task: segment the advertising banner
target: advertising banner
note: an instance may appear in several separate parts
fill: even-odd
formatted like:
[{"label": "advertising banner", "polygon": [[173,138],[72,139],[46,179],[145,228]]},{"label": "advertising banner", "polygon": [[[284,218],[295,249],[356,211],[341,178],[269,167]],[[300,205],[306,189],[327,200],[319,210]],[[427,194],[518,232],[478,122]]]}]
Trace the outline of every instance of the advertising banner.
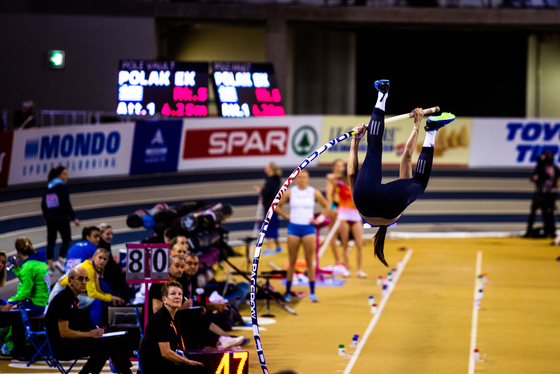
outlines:
[{"label": "advertising banner", "polygon": [[128,175],[130,166],[130,159],[135,123],[123,122],[116,124],[61,126],[23,130],[14,132],[12,157],[10,165],[9,185],[39,182],[46,182],[50,169],[59,165],[65,166],[69,172],[70,178],[81,178],[120,175]]},{"label": "advertising banner", "polygon": [[130,169],[130,174],[140,174],[162,172],[173,172],[177,170],[182,126],[182,120],[176,120],[172,121],[164,121],[142,122],[137,123],[134,137],[132,157]]},{"label": "advertising banner", "polygon": [[560,119],[497,118],[475,118],[473,124],[473,132],[472,136],[473,146],[469,163],[470,167],[496,167],[521,168],[534,167],[537,157],[549,149],[555,155],[554,160],[560,163]]},{"label": "advertising banner", "polygon": [[[472,118],[459,117],[449,125],[437,132],[434,157],[434,165],[468,166],[471,138]],[[383,142],[383,165],[398,165],[400,161],[406,143],[413,127],[413,118],[386,124]],[[323,116],[323,130],[320,144],[324,144],[340,135],[352,130],[359,123],[368,123],[370,116]],[[337,144],[324,154],[319,161],[323,165],[330,164],[337,159],[347,160],[350,147],[350,138],[345,141]],[[422,122],[413,159],[414,164],[423,144],[425,131],[423,130],[426,118]],[[367,148],[366,136],[360,143],[358,156],[360,161],[364,159]],[[386,118],[391,118],[390,114]]]},{"label": "advertising banner", "polygon": [[6,186],[8,182],[8,178],[10,169],[10,164],[12,149],[13,131],[5,131],[0,133],[0,186]]},{"label": "advertising banner", "polygon": [[184,119],[179,166],[179,171],[192,170],[233,168],[239,169],[261,167],[272,161],[281,167],[295,168],[310,154],[320,146],[319,137],[321,133],[322,121],[322,116],[289,116],[281,117],[233,119],[213,118],[192,120]]}]

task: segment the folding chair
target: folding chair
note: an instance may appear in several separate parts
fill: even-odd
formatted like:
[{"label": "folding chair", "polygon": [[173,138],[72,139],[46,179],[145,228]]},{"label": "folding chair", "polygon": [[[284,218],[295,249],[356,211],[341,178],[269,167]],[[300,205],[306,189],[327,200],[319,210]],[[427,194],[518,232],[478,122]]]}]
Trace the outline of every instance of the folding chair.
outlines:
[{"label": "folding chair", "polygon": [[[137,307],[134,308],[136,314],[138,327],[139,327],[141,339],[143,340],[144,338],[144,334],[142,325],[139,311]],[[136,356],[138,360],[138,372],[141,374],[142,374],[142,370],[140,361],[139,350],[135,350],[134,353]]]},{"label": "folding chair", "polygon": [[134,307],[135,312],[136,314],[137,320],[137,324],[139,328],[140,332],[140,335],[143,340],[144,338],[143,327],[141,321],[140,314],[138,308],[139,307]]},{"label": "folding chair", "polygon": [[50,343],[45,329],[42,331],[32,331],[26,309],[22,305],[18,306],[24,326],[27,341],[28,341],[33,345],[37,352],[33,356],[26,366],[29,367],[31,363],[35,361],[36,357],[39,356],[51,367],[56,367],[62,374],[66,374],[70,372],[78,360],[76,359],[66,371],[61,363],[54,357]]}]

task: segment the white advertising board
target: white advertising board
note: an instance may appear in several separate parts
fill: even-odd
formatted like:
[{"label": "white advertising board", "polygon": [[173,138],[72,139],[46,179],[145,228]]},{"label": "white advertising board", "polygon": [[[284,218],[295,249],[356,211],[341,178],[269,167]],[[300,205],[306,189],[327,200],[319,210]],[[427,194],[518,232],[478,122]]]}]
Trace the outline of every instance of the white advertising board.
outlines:
[{"label": "white advertising board", "polygon": [[59,165],[65,166],[68,170],[70,178],[81,178],[118,175],[128,175],[129,171],[135,125],[132,121],[115,124],[63,126],[23,130],[14,132],[11,163],[8,184],[12,185],[39,182],[46,182],[50,169]]},{"label": "white advertising board", "polygon": [[489,167],[502,167],[521,168],[534,167],[537,157],[549,149],[555,156],[555,161],[559,162],[560,152],[560,119],[502,118],[475,118],[473,121],[471,149],[469,162],[469,166],[474,168]]},{"label": "white advertising board", "polygon": [[222,169],[233,168],[240,169],[247,168],[264,167],[268,162],[273,161],[280,167],[291,167],[295,168],[311,153],[321,146],[320,142],[323,116],[287,116],[279,117],[234,119],[216,118],[184,119],[178,170],[184,171],[189,170]]}]

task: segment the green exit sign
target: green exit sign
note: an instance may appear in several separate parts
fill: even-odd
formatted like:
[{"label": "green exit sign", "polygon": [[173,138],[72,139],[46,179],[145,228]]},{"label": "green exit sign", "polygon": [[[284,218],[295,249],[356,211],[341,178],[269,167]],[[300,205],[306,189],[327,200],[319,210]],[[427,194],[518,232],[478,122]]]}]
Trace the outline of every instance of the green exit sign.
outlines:
[{"label": "green exit sign", "polygon": [[65,52],[61,50],[52,50],[48,51],[48,64],[51,69],[63,69],[65,66]]}]

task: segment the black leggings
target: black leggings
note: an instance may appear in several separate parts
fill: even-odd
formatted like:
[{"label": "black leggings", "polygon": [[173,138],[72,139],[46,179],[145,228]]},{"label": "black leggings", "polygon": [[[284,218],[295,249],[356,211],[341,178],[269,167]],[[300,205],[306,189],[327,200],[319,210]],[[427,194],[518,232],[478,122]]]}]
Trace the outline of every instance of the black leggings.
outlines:
[{"label": "black leggings", "polygon": [[66,256],[72,240],[71,237],[71,230],[69,221],[47,219],[46,223],[47,227],[47,247],[46,251],[47,259],[51,260],[54,259],[54,250],[56,243],[57,233],[60,232],[62,243],[59,250],[59,257],[65,258]]},{"label": "black leggings", "polygon": [[363,164],[358,173],[354,188],[353,195],[354,202],[358,210],[363,216],[390,219],[396,218],[413,202],[424,192],[427,186],[432,167],[434,147],[423,147],[418,159],[416,170],[414,177],[407,179],[399,179],[386,184],[382,184],[382,160],[384,125],[384,118],[385,112],[379,108],[375,108],[368,126],[367,135],[368,149]]}]

